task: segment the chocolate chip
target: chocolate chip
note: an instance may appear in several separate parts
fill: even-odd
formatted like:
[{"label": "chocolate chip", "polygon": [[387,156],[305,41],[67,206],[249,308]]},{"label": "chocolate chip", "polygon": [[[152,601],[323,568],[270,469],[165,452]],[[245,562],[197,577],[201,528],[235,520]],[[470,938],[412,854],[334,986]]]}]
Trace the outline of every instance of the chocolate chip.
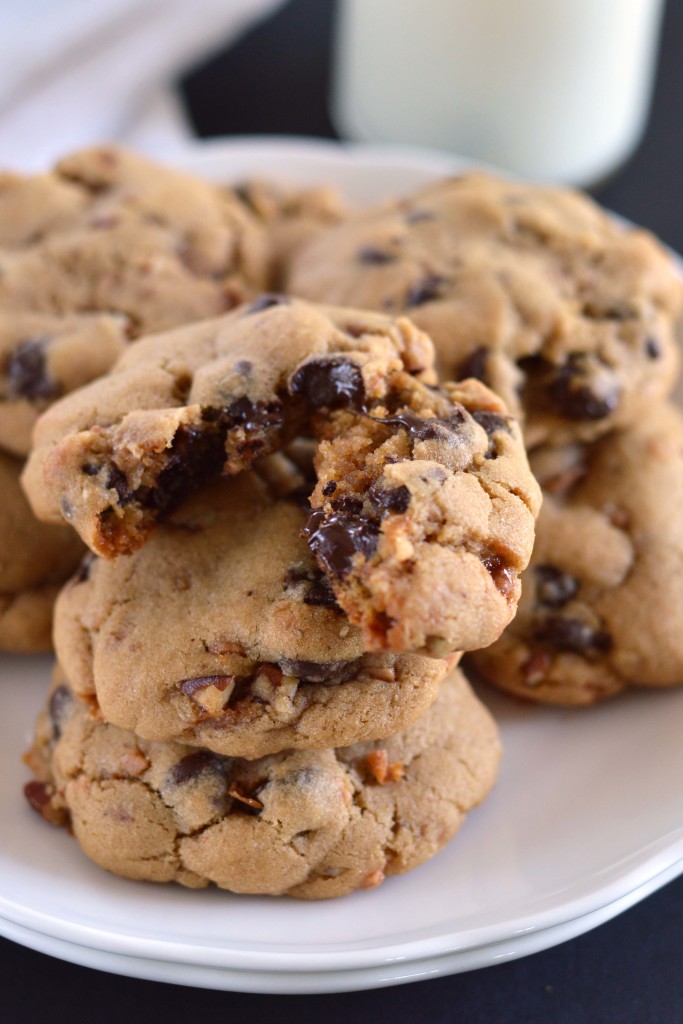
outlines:
[{"label": "chocolate chip", "polygon": [[301,365],[290,378],[289,390],[292,395],[302,396],[313,408],[349,408],[362,409],[365,401],[365,388],[359,367],[350,361],[338,358],[314,359]]},{"label": "chocolate chip", "polygon": [[446,279],[439,275],[435,274],[429,274],[411,288],[406,297],[405,304],[407,308],[413,308],[434,300],[441,297],[444,285],[447,283]]},{"label": "chocolate chip", "polygon": [[264,293],[259,296],[248,305],[244,311],[245,315],[256,313],[279,305],[286,305],[291,304],[291,298],[282,294],[272,293]]},{"label": "chocolate chip", "polygon": [[204,774],[214,774],[226,776],[229,772],[231,763],[230,759],[206,750],[197,750],[176,763],[170,770],[168,778],[170,784],[181,785],[193,780]]},{"label": "chocolate chip", "polygon": [[238,425],[249,431],[279,431],[284,424],[284,417],[281,403],[277,401],[266,402],[262,401],[253,402],[246,396],[241,396],[230,403],[225,409],[223,414],[226,420],[226,425],[228,429]]},{"label": "chocolate chip", "polygon": [[[181,426],[176,432],[165,466],[159,474],[154,487],[137,489],[131,497],[160,514],[169,513],[175,508],[204,481],[218,475],[223,467],[225,456],[223,435],[221,431],[185,426]],[[128,500],[124,494],[122,501]]]},{"label": "chocolate chip", "polygon": [[323,565],[326,571],[338,577],[343,577],[352,570],[354,556],[359,553],[366,559],[371,557],[377,547],[379,532],[379,526],[369,519],[361,516],[350,516],[342,513],[327,516],[319,510],[312,513],[301,533],[309,547]]},{"label": "chocolate chip", "polygon": [[51,379],[48,373],[45,352],[49,339],[41,337],[25,340],[12,352],[7,361],[6,368],[8,397],[13,398],[25,398],[29,400],[52,399],[62,394],[62,388],[58,383]]},{"label": "chocolate chip", "polygon": [[224,409],[206,408],[202,414],[203,423],[199,426],[180,426],[176,432],[169,455],[154,487],[140,488],[128,495],[115,478],[112,483],[124,503],[133,499],[161,514],[169,513],[202,483],[221,474],[226,458],[225,446],[228,432],[238,426],[248,434],[257,435],[244,440],[244,446],[252,455],[261,449],[268,449],[271,435],[280,432],[284,422],[281,402],[253,402],[245,395],[234,400]]},{"label": "chocolate chip", "polygon": [[575,577],[550,565],[539,565],[534,568],[537,582],[536,595],[538,602],[549,607],[562,607],[575,596],[579,588],[579,582]]},{"label": "chocolate chip", "polygon": [[63,724],[74,700],[72,693],[66,685],[60,685],[53,692],[50,697],[48,705],[48,712],[53,728],[53,735],[55,740],[60,739]]},{"label": "chocolate chip", "polygon": [[427,221],[436,220],[436,215],[434,212],[422,209],[409,210],[405,215],[406,222],[412,224]]},{"label": "chocolate chip", "polygon": [[595,629],[589,625],[577,619],[558,616],[548,616],[533,634],[535,640],[558,651],[571,652],[582,654],[601,653],[608,652],[612,646],[612,639],[606,632]]},{"label": "chocolate chip", "polygon": [[365,265],[385,265],[396,261],[396,255],[371,245],[364,245],[356,253],[356,261]]},{"label": "chocolate chip", "polygon": [[285,590],[302,582],[309,581],[312,575],[311,571],[301,565],[295,565],[289,567],[286,571],[283,582]]},{"label": "chocolate chip", "polygon": [[483,409],[469,410],[472,417],[485,431],[489,437],[498,431],[503,430],[510,435],[511,431],[510,423],[508,418],[499,414]]},{"label": "chocolate chip", "polygon": [[331,502],[332,509],[336,512],[340,512],[351,515],[359,515],[363,509],[363,501],[359,498],[349,495],[342,495]]},{"label": "chocolate chip", "polygon": [[650,336],[645,343],[645,349],[647,356],[651,359],[657,359],[661,357],[662,353],[662,349],[658,340]]},{"label": "chocolate chip", "polygon": [[465,417],[462,411],[456,410],[451,417],[443,418],[422,418],[410,410],[406,410],[387,417],[381,418],[373,418],[376,422],[405,429],[413,439],[420,441],[435,440],[433,439],[445,440],[449,434],[454,435],[459,434],[459,429],[465,421]]},{"label": "chocolate chip", "polygon": [[248,181],[242,181],[232,185],[232,190],[237,198],[243,203],[250,207],[255,212],[257,212],[253,202],[252,189],[252,184]]},{"label": "chocolate chip", "polygon": [[74,584],[79,584],[87,581],[90,577],[92,566],[95,560],[95,556],[91,553],[89,553],[84,556],[72,578],[71,582]]},{"label": "chocolate chip", "polygon": [[582,353],[573,353],[557,371],[555,377],[550,383],[548,389],[551,401],[560,414],[571,420],[598,420],[609,416],[619,404],[619,390],[614,382],[598,391],[594,389],[590,365]]},{"label": "chocolate chip", "polygon": [[484,381],[487,379],[487,366],[490,355],[490,350],[483,346],[472,351],[458,366],[455,372],[455,378],[459,380],[471,377]]},{"label": "chocolate chip", "polygon": [[91,476],[95,476],[100,472],[101,466],[91,462],[87,462],[81,465],[81,471],[86,475]]},{"label": "chocolate chip", "polygon": [[290,567],[285,574],[284,583],[285,589],[303,584],[305,590],[303,598],[304,603],[311,606],[321,606],[330,608],[336,611],[341,612],[328,579],[322,573],[320,569],[316,568],[308,569],[300,565]]},{"label": "chocolate chip", "polygon": [[334,481],[329,481],[323,486],[322,492],[324,496],[329,496],[334,493],[337,488],[337,483]]},{"label": "chocolate chip", "polygon": [[116,466],[112,464],[108,468],[105,488],[115,490],[121,504],[126,504],[134,499],[134,492],[129,489],[127,478],[123,472]]},{"label": "chocolate chip", "polygon": [[315,662],[303,660],[283,658],[278,662],[283,674],[298,678],[303,682],[333,685],[341,683],[351,678],[358,670],[360,659],[347,660],[328,662]]},{"label": "chocolate chip", "polygon": [[235,364],[235,368],[238,373],[243,376],[248,376],[251,372],[253,368],[253,363],[248,360],[242,359]]},{"label": "chocolate chip", "polygon": [[390,489],[383,489],[378,484],[374,484],[368,492],[368,497],[372,505],[381,515],[385,515],[389,513],[403,513],[408,509],[411,498],[410,490],[404,485]]},{"label": "chocolate chip", "polygon": [[339,606],[329,581],[322,574],[319,579],[313,580],[303,599],[305,604],[312,606],[322,606],[333,610],[342,614],[342,610]]}]

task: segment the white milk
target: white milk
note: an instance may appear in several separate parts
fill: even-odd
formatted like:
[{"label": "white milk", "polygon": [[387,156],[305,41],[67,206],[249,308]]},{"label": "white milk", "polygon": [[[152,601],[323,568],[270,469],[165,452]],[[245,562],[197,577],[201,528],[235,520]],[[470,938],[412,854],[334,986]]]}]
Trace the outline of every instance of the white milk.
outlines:
[{"label": "white milk", "polygon": [[332,113],[342,134],[365,141],[408,143],[442,148],[507,168],[523,176],[579,185],[596,183],[621,164],[635,147],[644,128],[649,104],[663,0],[341,0],[336,37],[336,69]]}]

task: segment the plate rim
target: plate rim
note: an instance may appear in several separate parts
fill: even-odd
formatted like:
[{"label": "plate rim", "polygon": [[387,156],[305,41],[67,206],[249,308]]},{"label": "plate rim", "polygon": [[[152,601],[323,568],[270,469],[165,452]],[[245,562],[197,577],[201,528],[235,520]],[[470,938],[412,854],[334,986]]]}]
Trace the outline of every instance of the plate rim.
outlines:
[{"label": "plate rim", "polygon": [[0,935],[42,953],[84,966],[120,975],[170,984],[191,985],[195,987],[259,994],[327,994],[381,988],[476,970],[522,958],[574,939],[618,916],[672,880],[680,872],[669,870],[603,908],[537,932],[511,936],[505,940],[457,952],[445,953],[435,957],[343,970],[325,970],[305,972],[279,971],[258,971],[173,961],[109,951],[65,940],[9,922],[0,916]]}]

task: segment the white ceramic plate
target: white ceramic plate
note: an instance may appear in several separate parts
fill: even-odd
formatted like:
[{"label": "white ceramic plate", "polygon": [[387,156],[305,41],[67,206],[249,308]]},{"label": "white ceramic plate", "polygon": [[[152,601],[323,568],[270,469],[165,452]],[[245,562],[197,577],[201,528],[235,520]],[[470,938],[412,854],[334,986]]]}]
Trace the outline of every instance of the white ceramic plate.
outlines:
[{"label": "white ceramic plate", "polygon": [[[483,806],[471,815],[457,839],[432,862],[404,877],[389,879],[381,887],[333,902],[309,903],[133,883],[110,876],[89,863],[66,832],[52,830],[24,804],[17,765],[48,682],[48,660],[0,657],[0,681],[3,715],[0,724],[0,934],[70,960],[136,976],[248,991],[332,991],[381,985],[469,969],[542,949],[582,932],[619,912],[683,870],[683,829],[680,794],[683,777],[683,691],[631,693],[588,711],[564,711],[521,705],[491,691],[481,691],[500,723],[506,753],[498,786]],[[463,166],[441,155],[302,142],[241,141],[205,145],[176,156],[181,163],[212,178],[237,179],[253,173],[300,182],[335,181],[357,202],[372,202]]]},{"label": "white ceramic plate", "polygon": [[419,960],[391,962],[377,967],[312,972],[235,970],[118,954],[61,940],[0,919],[0,934],[32,949],[80,965],[140,979],[229,991],[269,994],[314,994],[378,988],[418,981],[502,963],[535,953],[571,939],[607,921],[630,907],[677,875],[681,868],[675,865],[664,873],[606,907],[557,926],[513,936],[506,941]]}]

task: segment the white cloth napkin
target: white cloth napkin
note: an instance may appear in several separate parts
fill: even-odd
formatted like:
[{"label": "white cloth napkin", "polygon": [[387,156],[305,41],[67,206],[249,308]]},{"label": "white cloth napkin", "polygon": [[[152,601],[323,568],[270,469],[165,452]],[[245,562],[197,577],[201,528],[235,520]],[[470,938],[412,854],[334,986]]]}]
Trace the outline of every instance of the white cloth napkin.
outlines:
[{"label": "white cloth napkin", "polygon": [[100,141],[121,140],[144,150],[168,150],[191,134],[172,84],[186,68],[237,37],[255,21],[267,15],[284,0],[23,0],[0,5],[0,165],[26,171],[45,168],[61,155],[77,147]]}]

